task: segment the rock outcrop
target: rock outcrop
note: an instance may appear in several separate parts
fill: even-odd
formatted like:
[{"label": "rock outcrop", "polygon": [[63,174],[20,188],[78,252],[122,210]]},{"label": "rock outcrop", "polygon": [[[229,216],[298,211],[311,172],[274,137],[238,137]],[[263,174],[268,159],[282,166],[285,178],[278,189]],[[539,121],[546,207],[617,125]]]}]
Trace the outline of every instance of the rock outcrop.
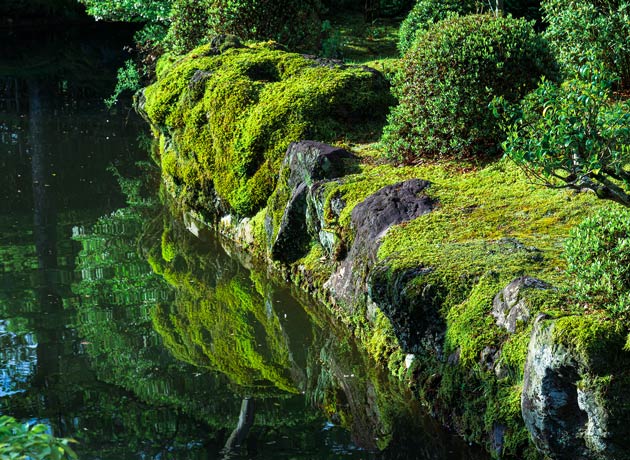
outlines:
[{"label": "rock outcrop", "polygon": [[[620,366],[611,363],[629,360],[622,350],[623,335],[617,332],[610,332],[596,323],[571,326],[557,324],[571,319],[548,320],[541,314],[536,320],[530,342],[524,372],[523,390],[521,404],[523,420],[536,447],[549,458],[560,460],[591,459],[624,460],[630,458],[630,430],[622,420],[627,420],[630,413],[627,404],[619,405],[621,392],[625,391],[622,382],[628,378],[620,374]],[[580,343],[580,331],[585,326],[591,335],[592,343]],[[567,332],[565,336],[557,331],[558,327],[566,328]],[[603,351],[607,359],[599,355]],[[593,344],[603,349],[594,348]]]},{"label": "rock outcrop", "polygon": [[434,201],[424,193],[429,186],[429,182],[417,179],[413,179],[385,187],[370,196],[354,208],[351,215],[351,226],[355,236],[351,247],[346,257],[341,263],[337,270],[326,283],[325,288],[329,289],[337,300],[344,304],[349,305],[356,302],[358,296],[363,295],[366,291],[368,273],[376,261],[376,257],[381,240],[385,233],[391,226],[409,221],[433,210]]},{"label": "rock outcrop", "polygon": [[304,254],[311,240],[318,240],[322,237],[324,245],[330,246],[328,234],[320,234],[324,225],[323,211],[325,196],[317,191],[322,189],[323,182],[346,174],[353,164],[354,156],[345,150],[315,141],[303,141],[290,144],[285,157],[280,174],[279,185],[271,199],[265,222],[271,257],[284,262],[292,262]]},{"label": "rock outcrop", "polygon": [[493,301],[492,314],[495,317],[497,325],[504,328],[510,333],[514,333],[518,322],[527,323],[531,316],[529,307],[522,292],[528,289],[551,289],[550,285],[538,279],[526,276],[515,279],[510,283],[496,295]]}]

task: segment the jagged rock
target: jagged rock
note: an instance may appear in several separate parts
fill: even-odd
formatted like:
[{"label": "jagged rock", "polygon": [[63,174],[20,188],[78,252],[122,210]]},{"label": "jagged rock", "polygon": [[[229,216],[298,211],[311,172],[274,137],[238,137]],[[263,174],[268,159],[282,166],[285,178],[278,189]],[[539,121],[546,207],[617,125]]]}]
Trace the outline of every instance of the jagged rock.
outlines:
[{"label": "jagged rock", "polygon": [[[535,322],[529,345],[525,367],[521,406],[524,422],[536,447],[549,458],[557,460],[591,459],[602,460],[626,460],[630,457],[628,429],[625,425],[629,414],[628,404],[618,397],[625,394],[625,385],[621,382],[621,391],[613,386],[624,374],[627,363],[627,357],[616,363],[611,355],[605,364],[602,357],[594,358],[572,349],[556,337],[554,330],[558,320],[545,320],[545,315],[540,315]],[[622,340],[617,340],[617,344],[608,352],[618,354],[622,345]],[[606,380],[612,377],[611,383],[596,383],[602,373]],[[602,342],[610,338],[602,337]]]},{"label": "jagged rock", "polygon": [[[433,210],[434,201],[424,193],[429,185],[428,181],[413,179],[382,188],[367,198],[353,209],[351,217],[351,224],[355,234],[352,246],[337,270],[326,283],[325,287],[333,293],[335,298],[348,305],[356,303],[357,296],[364,294],[367,285],[371,285],[370,296],[387,316],[387,306],[393,306],[391,312],[404,302],[404,295],[399,297],[402,303],[389,301],[389,295],[396,295],[400,293],[401,284],[394,288],[391,282],[380,283],[378,275],[373,282],[367,283],[367,277],[370,269],[376,261],[377,252],[384,234],[391,226],[414,219]],[[390,319],[399,318],[401,329],[412,331],[408,328],[411,323],[410,317],[401,311],[402,315],[392,314]],[[417,274],[401,274],[400,284],[404,282]],[[380,272],[388,270],[384,267]]]},{"label": "jagged rock", "polygon": [[496,318],[497,325],[504,328],[511,333],[515,333],[517,322],[527,323],[530,318],[530,314],[529,307],[523,294],[523,290],[528,289],[551,289],[550,285],[538,279],[526,276],[515,279],[511,282],[502,290],[496,295],[493,301],[493,306],[491,314]]},{"label": "jagged rock", "polygon": [[[272,258],[286,262],[291,262],[304,254],[312,238],[323,239],[327,247],[331,247],[330,236],[325,234],[320,235],[322,228],[319,217],[312,217],[321,213],[323,222],[323,194],[316,192],[321,189],[317,184],[343,175],[347,172],[349,161],[354,159],[353,155],[345,150],[315,141],[302,141],[290,144],[285,157],[280,174],[285,183],[279,186],[279,192],[272,197],[272,206],[266,220],[267,232],[271,240],[270,246]],[[285,206],[280,221],[275,227],[273,221],[273,214],[279,206]],[[284,203],[283,194],[289,195],[288,202]]]},{"label": "jagged rock", "polygon": [[[326,196],[326,185],[329,181],[318,181],[311,187],[307,196],[307,225],[309,233],[316,236],[326,253],[331,259],[336,260],[345,255],[343,243],[335,231],[327,229],[325,212]],[[330,214],[329,218],[338,218],[346,205],[345,201],[339,196],[334,196],[330,198],[330,204],[328,210]]]},{"label": "jagged rock", "polygon": [[309,186],[313,185],[316,181],[335,178],[344,175],[347,169],[345,160],[350,160],[355,158],[352,154],[344,149],[331,146],[320,142],[306,140],[293,143],[288,147],[283,166],[289,168],[290,172],[288,183],[291,188],[296,188],[300,183],[304,183]]},{"label": "jagged rock", "polygon": [[423,277],[432,273],[432,268],[417,267],[405,270],[392,271],[386,261],[372,268],[367,281],[368,291],[368,298],[371,302],[375,303],[390,321],[403,351],[413,353],[431,350],[441,357],[443,340],[446,327],[439,309],[440,301],[436,286],[430,283],[417,282]]}]

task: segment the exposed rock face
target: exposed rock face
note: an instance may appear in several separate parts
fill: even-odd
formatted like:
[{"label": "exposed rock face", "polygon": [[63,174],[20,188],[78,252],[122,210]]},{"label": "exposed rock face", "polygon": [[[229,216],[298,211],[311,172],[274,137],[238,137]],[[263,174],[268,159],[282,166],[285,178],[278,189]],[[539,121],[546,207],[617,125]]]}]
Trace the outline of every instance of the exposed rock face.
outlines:
[{"label": "exposed rock face", "polygon": [[496,295],[493,301],[492,315],[496,318],[497,325],[504,328],[511,333],[515,333],[517,322],[527,323],[530,318],[530,310],[522,291],[528,289],[548,289],[552,287],[541,280],[527,276],[523,276],[514,280]]},{"label": "exposed rock face", "polygon": [[[355,303],[357,296],[364,292],[367,278],[370,269],[375,262],[378,249],[381,243],[381,239],[391,226],[405,222],[432,211],[434,204],[433,200],[424,193],[429,185],[429,182],[417,179],[413,179],[385,187],[370,196],[352,210],[351,222],[355,235],[352,246],[337,270],[326,283],[326,287],[334,293],[334,297],[349,305]],[[408,275],[403,275],[401,283],[408,279]],[[387,283],[387,289],[391,288],[392,284]],[[377,301],[380,308],[384,307]]]},{"label": "exposed rock face", "polygon": [[[618,460],[630,458],[627,435],[628,429],[620,424],[611,422],[623,414],[627,417],[627,409],[615,408],[611,398],[614,390],[607,394],[606,385],[596,384],[598,376],[593,364],[554,338],[555,321],[546,319],[541,315],[535,323],[530,342],[524,373],[524,382],[521,405],[524,422],[536,447],[550,458],[561,460],[585,459]],[[611,411],[619,412],[612,418]]]},{"label": "exposed rock face", "polygon": [[[324,197],[323,193],[317,193],[321,188],[322,182],[344,175],[348,169],[348,165],[355,157],[345,150],[315,141],[300,141],[289,146],[281,171],[281,180],[286,181],[282,191],[289,197],[288,202],[284,205],[282,196],[274,195],[275,202],[271,212],[275,211],[274,207],[285,206],[276,229],[273,224],[273,215],[268,214],[266,220],[267,232],[271,240],[270,246],[272,259],[290,262],[302,256],[312,238],[319,239],[322,228]],[[329,235],[324,234],[322,239],[330,246]]]},{"label": "exposed rock face", "polygon": [[392,272],[387,260],[373,268],[369,275],[368,282],[368,297],[388,318],[394,327],[395,332],[402,349],[408,353],[416,353],[422,350],[432,350],[440,357],[442,352],[442,346],[446,325],[439,311],[441,301],[437,291],[437,287],[429,283],[418,282],[418,279],[433,272],[432,268],[419,267]]}]

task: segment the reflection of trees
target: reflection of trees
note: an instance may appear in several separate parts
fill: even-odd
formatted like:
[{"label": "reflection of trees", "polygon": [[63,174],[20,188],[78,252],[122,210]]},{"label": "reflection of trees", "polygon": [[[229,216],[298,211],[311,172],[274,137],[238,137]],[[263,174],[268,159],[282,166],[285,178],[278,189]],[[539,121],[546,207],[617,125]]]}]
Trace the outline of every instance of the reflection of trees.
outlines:
[{"label": "reflection of trees", "polygon": [[136,243],[143,227],[143,217],[136,209],[124,208],[102,218],[88,230],[77,228],[75,238],[80,241],[83,248],[77,259],[77,266],[81,273],[81,281],[74,286],[74,292],[83,299],[78,308],[78,327],[93,367],[100,378],[133,392],[146,402],[172,405],[183,409],[216,429],[231,426],[234,421],[239,401],[225,387],[224,383],[210,374],[199,375],[195,369],[174,360],[162,346],[160,338],[151,327],[151,310],[156,303],[171,301],[172,295],[166,284],[152,272],[149,266],[137,253]]},{"label": "reflection of trees", "polygon": [[0,184],[0,211],[16,213],[38,208],[39,191],[46,192],[48,203],[56,202],[59,212],[108,205],[113,197],[118,197],[115,181],[103,174],[105,167],[112,161],[123,163],[137,156],[136,138],[140,121],[138,117],[120,117],[107,112],[102,100],[111,93],[117,67],[121,61],[120,49],[131,37],[128,29],[95,27],[88,29],[42,29],[37,32],[27,29],[19,29],[14,32],[0,31],[0,165],[5,173]]}]

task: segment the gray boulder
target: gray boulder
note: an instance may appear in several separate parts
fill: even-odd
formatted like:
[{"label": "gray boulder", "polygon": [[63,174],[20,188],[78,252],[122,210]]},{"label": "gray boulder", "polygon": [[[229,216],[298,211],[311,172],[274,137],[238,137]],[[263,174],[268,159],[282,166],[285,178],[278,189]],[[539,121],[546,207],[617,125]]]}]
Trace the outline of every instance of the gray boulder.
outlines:
[{"label": "gray boulder", "polygon": [[430,185],[428,181],[413,179],[382,188],[367,198],[353,209],[351,216],[351,224],[355,237],[346,257],[340,264],[337,270],[326,283],[325,287],[333,293],[335,298],[347,305],[356,303],[357,297],[365,293],[367,277],[371,267],[375,264],[382,237],[391,226],[406,222],[432,211],[435,203],[425,192]]},{"label": "gray boulder", "polygon": [[592,459],[601,460],[625,460],[630,458],[630,442],[627,422],[629,411],[624,380],[627,357],[620,359],[623,341],[602,336],[601,342],[611,347],[605,357],[600,356],[590,357],[568,345],[553,333],[558,320],[547,320],[542,314],[536,319],[531,337],[525,366],[521,409],[525,424],[536,447],[549,458],[560,460]]}]

